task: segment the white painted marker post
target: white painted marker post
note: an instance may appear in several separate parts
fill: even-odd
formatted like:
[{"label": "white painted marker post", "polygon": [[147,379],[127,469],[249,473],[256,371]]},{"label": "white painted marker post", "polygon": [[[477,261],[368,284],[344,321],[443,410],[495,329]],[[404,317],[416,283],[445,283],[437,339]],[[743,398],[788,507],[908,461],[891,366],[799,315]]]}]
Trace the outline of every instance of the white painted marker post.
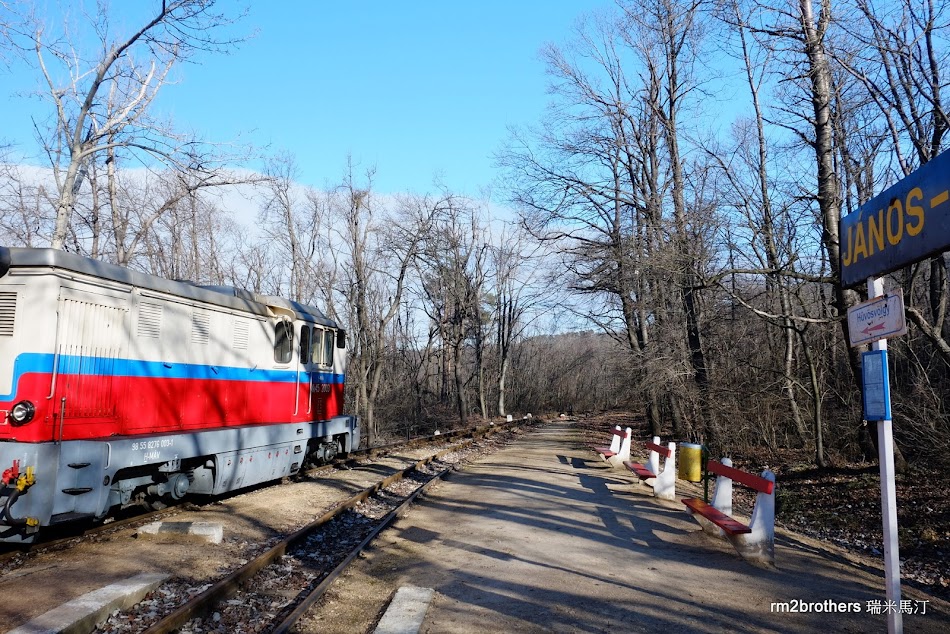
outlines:
[{"label": "white painted marker post", "polygon": [[[902,615],[900,609],[901,598],[896,493],[892,420],[877,421],[881,488],[881,499],[883,522],[883,545],[884,551],[888,630],[889,634],[902,634]],[[870,277],[867,281],[868,296],[872,299],[883,295],[883,279]],[[887,350],[887,339],[881,339],[871,344],[872,350]]]}]

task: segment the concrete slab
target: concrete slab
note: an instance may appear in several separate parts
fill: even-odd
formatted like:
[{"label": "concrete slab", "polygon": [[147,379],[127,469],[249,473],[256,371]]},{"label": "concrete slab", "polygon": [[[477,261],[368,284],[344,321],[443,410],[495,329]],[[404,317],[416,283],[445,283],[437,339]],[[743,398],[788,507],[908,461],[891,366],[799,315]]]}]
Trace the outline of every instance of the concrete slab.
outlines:
[{"label": "concrete slab", "polygon": [[142,526],[138,531],[138,536],[146,538],[163,537],[178,537],[190,539],[196,539],[215,544],[220,544],[223,538],[223,528],[220,523],[198,522],[156,522]]},{"label": "concrete slab", "polygon": [[137,603],[167,579],[168,575],[146,573],[101,588],[70,601],[7,633],[10,634],[87,634],[107,619],[113,611],[125,609]]},{"label": "concrete slab", "polygon": [[411,586],[404,586],[398,590],[375,630],[375,634],[416,634],[421,628],[428,606],[434,595],[434,589]]}]

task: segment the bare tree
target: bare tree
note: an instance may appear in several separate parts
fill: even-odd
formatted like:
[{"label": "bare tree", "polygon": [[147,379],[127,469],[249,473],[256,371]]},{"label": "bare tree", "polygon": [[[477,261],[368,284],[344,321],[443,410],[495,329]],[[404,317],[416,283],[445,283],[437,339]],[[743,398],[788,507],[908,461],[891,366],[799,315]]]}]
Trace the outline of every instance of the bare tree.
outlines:
[{"label": "bare tree", "polygon": [[[863,87],[871,101],[877,106],[899,166],[898,178],[904,176],[933,159],[946,146],[945,139],[950,127],[950,116],[943,97],[948,82],[944,70],[950,57],[950,51],[943,45],[946,28],[946,6],[928,0],[902,0],[885,13],[869,0],[857,0],[856,8],[865,27],[855,32],[860,46],[855,50],[843,50],[837,57],[845,70]],[[905,283],[908,305],[906,311],[911,320],[931,341],[946,363],[950,366],[950,335],[947,331],[948,278],[946,254],[930,258],[928,267],[916,267],[915,273]],[[926,313],[915,306],[914,281],[924,278],[924,269],[928,277],[924,292],[928,309]]]},{"label": "bare tree", "polygon": [[[724,286],[734,300],[781,329],[782,339],[780,384],[791,415],[794,431],[800,442],[807,440],[804,415],[796,394],[802,384],[797,377],[796,354],[801,353],[808,362],[812,400],[812,425],[816,462],[819,467],[826,466],[823,438],[821,390],[817,384],[817,367],[806,332],[809,326],[824,320],[798,315],[798,308],[806,306],[804,302],[793,302],[797,286],[812,276],[799,276],[797,269],[802,252],[795,242],[797,232],[794,217],[802,212],[794,196],[779,188],[775,172],[782,172],[770,157],[770,148],[766,130],[766,109],[762,101],[763,88],[771,73],[775,72],[774,56],[767,43],[758,42],[754,31],[749,28],[746,8],[734,1],[721,5],[720,17],[734,29],[735,41],[734,53],[741,62],[752,105],[752,120],[739,120],[733,127],[735,142],[731,152],[719,146],[710,149],[710,155],[720,164],[733,192],[727,201],[742,214],[741,228],[730,237],[730,266],[722,273],[730,276],[731,288]],[[762,275],[765,279],[766,303],[738,297],[749,285],[736,286],[737,259],[741,262],[743,275]],[[743,236],[747,242],[738,246],[735,241]],[[753,294],[759,294],[758,286],[752,285]]]},{"label": "bare tree", "polygon": [[532,283],[538,274],[537,249],[528,245],[527,234],[516,227],[510,233],[505,231],[491,248],[492,285],[494,298],[495,343],[497,351],[497,412],[501,417],[508,414],[506,401],[508,376],[514,346],[523,336],[530,322],[527,318],[528,311],[539,303],[539,293]]},{"label": "bare tree", "polygon": [[[657,342],[650,332],[663,320],[664,267],[655,267],[665,250],[662,201],[667,171],[658,118],[647,104],[659,88],[651,77],[642,83],[629,76],[622,62],[624,45],[622,33],[614,20],[603,18],[580,24],[574,44],[566,48],[549,46],[543,51],[558,104],[541,129],[527,136],[517,132],[499,162],[507,169],[515,203],[522,209],[522,222],[529,233],[560,255],[561,283],[589,299],[583,313],[642,362]],[[659,428],[659,407],[651,398],[650,417],[654,427]],[[665,381],[654,377],[654,384],[664,385]]]},{"label": "bare tree", "polygon": [[13,3],[6,0],[0,0],[0,62],[7,62],[5,55],[11,44],[11,40],[10,27],[11,23],[15,21],[15,15],[13,9]]},{"label": "bare tree", "polygon": [[[813,176],[801,180],[797,197],[814,205],[814,225],[820,233],[821,253],[819,259],[822,270],[810,271],[814,279],[824,284],[822,292],[827,295],[825,314],[819,316],[837,321],[841,326],[840,342],[848,342],[846,312],[858,299],[857,293],[843,288],[839,283],[840,249],[838,225],[845,201],[838,161],[837,133],[844,111],[835,108],[851,104],[839,98],[843,93],[842,77],[836,71],[832,52],[837,31],[831,0],[797,0],[793,2],[770,2],[752,0],[738,3],[730,21],[736,27],[741,20],[746,31],[756,37],[775,63],[778,97],[771,105],[770,122],[791,133],[814,166]],[[842,357],[847,359],[853,386],[860,381],[860,358],[857,349],[845,346]],[[860,426],[858,432],[864,440],[868,440],[866,429]],[[866,442],[868,458],[874,455],[873,448]],[[821,430],[819,420],[816,429],[816,441]],[[815,413],[821,405],[815,400]]]},{"label": "bare tree", "polygon": [[0,241],[13,246],[36,247],[45,246],[44,229],[51,221],[48,212],[50,202],[48,192],[37,179],[31,178],[18,166],[6,163],[0,163]]},{"label": "bare tree", "polygon": [[358,183],[352,163],[349,163],[343,184],[339,187],[334,209],[336,217],[340,219],[340,236],[347,258],[342,281],[346,288],[345,294],[350,311],[355,343],[351,368],[357,393],[357,413],[362,414],[367,441],[371,446],[376,443],[380,431],[375,412],[386,355],[390,325],[399,312],[410,268],[426,235],[439,203],[425,198],[407,197],[395,208],[390,208],[377,201],[372,191],[372,170],[367,173],[363,184]]},{"label": "bare tree", "polygon": [[238,43],[223,31],[234,19],[219,11],[214,0],[164,0],[158,3],[147,21],[129,34],[115,36],[112,29],[113,11],[106,2],[99,3],[94,14],[86,16],[93,43],[88,49],[70,37],[71,29],[65,26],[60,33],[52,32],[53,20],[41,13],[40,4],[30,2],[16,5],[17,19],[10,32],[18,49],[25,54],[31,52],[45,84],[45,97],[53,108],[49,129],[36,125],[45,153],[52,167],[57,190],[56,217],[51,240],[53,248],[64,248],[77,198],[95,160],[113,150],[128,153],[147,165],[158,162],[174,168],[198,170],[206,159],[208,150],[196,139],[176,133],[149,113],[153,101],[174,65],[201,52],[225,50]]},{"label": "bare tree", "polygon": [[[485,321],[482,303],[486,280],[488,247],[481,219],[476,208],[462,200],[446,194],[434,220],[429,237],[420,253],[421,283],[426,299],[424,307],[441,343],[442,367],[442,387],[439,392],[443,402],[452,394],[454,398],[456,414],[460,422],[465,422],[470,414],[469,387],[473,380],[477,380],[477,395],[482,415],[486,417],[487,403],[486,386],[484,377]],[[471,362],[466,358],[470,341],[472,356]]]},{"label": "bare tree", "polygon": [[631,47],[639,52],[639,57],[645,68],[644,72],[659,89],[652,93],[651,110],[659,120],[669,160],[673,229],[674,274],[682,303],[690,368],[699,393],[699,407],[702,418],[702,429],[709,443],[715,445],[718,441],[713,409],[709,405],[710,376],[701,334],[699,287],[700,250],[695,240],[699,234],[697,221],[703,216],[699,199],[687,201],[688,179],[687,169],[686,128],[683,122],[696,98],[704,75],[697,71],[703,67],[703,38],[708,27],[705,15],[708,3],[704,0],[663,0],[653,4],[622,4],[629,25],[627,37]]},{"label": "bare tree", "polygon": [[265,166],[264,172],[266,179],[262,184],[264,198],[259,217],[259,225],[262,229],[263,238],[288,272],[289,277],[285,287],[276,290],[297,301],[311,301],[317,281],[311,274],[312,269],[318,266],[321,255],[329,249],[325,242],[325,210],[317,194],[299,185],[300,175],[299,168],[295,158],[289,155],[283,155],[269,160]]},{"label": "bare tree", "polygon": [[663,412],[669,413],[676,434],[688,435],[693,421],[699,422],[698,432],[714,443],[715,427],[708,395],[710,380],[702,339],[701,272],[710,257],[709,233],[715,214],[712,173],[689,154],[688,126],[681,123],[699,96],[699,65],[704,21],[701,3],[663,2],[654,6],[626,5],[622,17],[593,19],[579,28],[574,46],[564,49],[550,47],[544,52],[557,101],[535,142],[517,137],[503,160],[511,175],[517,204],[523,208],[525,225],[541,240],[558,246],[571,288],[601,302],[599,306],[592,303],[586,315],[631,352],[632,385],[643,393],[651,426],[658,434]]},{"label": "bare tree", "polygon": [[226,211],[202,197],[193,191],[190,195],[166,197],[166,200],[176,199],[175,203],[169,206],[150,227],[142,239],[140,252],[130,263],[170,279],[183,279],[202,284],[222,285],[233,283],[231,267],[235,249],[242,247],[241,230]]}]

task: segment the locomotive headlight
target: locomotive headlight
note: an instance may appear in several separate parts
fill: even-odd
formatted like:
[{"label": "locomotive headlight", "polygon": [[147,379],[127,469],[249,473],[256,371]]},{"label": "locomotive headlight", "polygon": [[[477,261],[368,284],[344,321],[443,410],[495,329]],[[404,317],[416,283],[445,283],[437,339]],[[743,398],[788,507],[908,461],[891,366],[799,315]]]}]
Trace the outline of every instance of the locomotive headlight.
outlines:
[{"label": "locomotive headlight", "polygon": [[25,400],[16,403],[10,412],[11,421],[13,425],[23,425],[31,421],[35,414],[35,406],[29,401]]}]

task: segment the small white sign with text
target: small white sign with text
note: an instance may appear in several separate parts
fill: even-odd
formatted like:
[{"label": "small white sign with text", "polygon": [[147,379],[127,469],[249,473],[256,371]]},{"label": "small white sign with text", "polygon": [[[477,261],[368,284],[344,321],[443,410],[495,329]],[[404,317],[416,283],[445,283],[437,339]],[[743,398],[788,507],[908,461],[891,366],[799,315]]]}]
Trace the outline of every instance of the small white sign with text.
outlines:
[{"label": "small white sign with text", "polygon": [[903,335],[908,331],[905,319],[902,290],[898,289],[857,305],[848,310],[849,340],[852,347],[867,344],[878,340]]}]

